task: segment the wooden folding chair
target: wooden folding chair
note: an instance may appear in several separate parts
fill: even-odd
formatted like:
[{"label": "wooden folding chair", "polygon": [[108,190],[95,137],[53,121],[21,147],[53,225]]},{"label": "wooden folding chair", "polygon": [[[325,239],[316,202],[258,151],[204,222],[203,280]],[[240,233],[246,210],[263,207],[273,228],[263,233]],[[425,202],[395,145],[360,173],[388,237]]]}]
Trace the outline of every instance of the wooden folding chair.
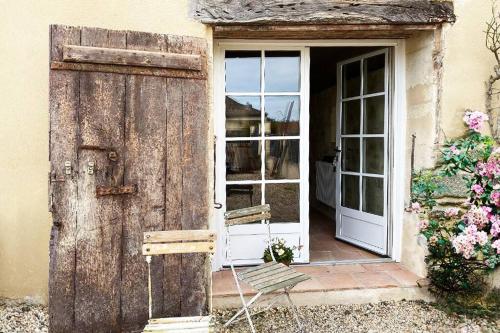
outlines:
[{"label": "wooden folding chair", "polygon": [[[149,305],[149,320],[143,332],[161,332],[178,333],[182,332],[197,333],[202,333],[213,332],[213,323],[210,316],[178,317],[160,318],[152,319],[152,295],[151,272],[151,259],[152,255],[162,255],[188,253],[208,253],[211,260],[215,250],[215,246],[216,236],[215,232],[208,230],[183,230],[181,231],[165,231],[145,232],[142,251],[146,258],[148,266],[148,283]],[[212,289],[211,276],[209,276],[210,282],[209,309],[210,314],[212,310]]]},{"label": "wooden folding chair", "polygon": [[[252,332],[255,333],[255,329],[251,317],[252,316],[270,309],[277,301],[280,296],[285,296],[291,306],[294,317],[298,325],[299,331],[303,331],[297,308],[292,301],[288,292],[299,283],[310,279],[310,277],[291,268],[281,263],[276,262],[271,246],[272,241],[269,221],[271,217],[270,208],[270,204],[258,206],[225,212],[225,221],[227,253],[231,268],[243,307],[230,319],[223,325],[226,327],[236,321],[238,317],[244,313],[249,323]],[[263,227],[266,227],[267,235],[267,244],[273,261],[250,268],[237,273],[231,256],[230,230],[231,226],[249,223],[258,221],[264,221]],[[258,298],[264,295],[279,291],[283,292],[272,295],[267,306],[264,310],[250,314],[250,307],[255,305]],[[246,302],[239,282],[243,282],[249,285],[257,292],[255,296]]]}]

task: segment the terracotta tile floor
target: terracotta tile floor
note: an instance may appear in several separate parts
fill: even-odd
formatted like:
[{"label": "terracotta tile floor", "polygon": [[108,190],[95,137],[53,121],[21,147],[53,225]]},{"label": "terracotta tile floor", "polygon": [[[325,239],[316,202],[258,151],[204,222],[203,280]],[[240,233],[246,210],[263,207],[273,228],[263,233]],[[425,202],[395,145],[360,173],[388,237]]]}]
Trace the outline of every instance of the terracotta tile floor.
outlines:
[{"label": "terracotta tile floor", "polygon": [[381,258],[381,256],[375,254],[344,242],[335,239],[335,221],[311,209],[310,218],[310,262],[335,261],[374,259]]},{"label": "terracotta tile floor", "polygon": [[[294,288],[291,292],[328,291],[355,289],[402,287],[417,287],[417,280],[421,278],[408,271],[398,264],[394,263],[379,263],[377,264],[357,264],[335,265],[301,266],[293,266],[296,270],[302,272],[311,276],[311,280],[301,283]],[[230,270],[225,270],[213,273],[213,289],[214,297],[233,296],[239,295]],[[249,286],[242,284],[242,288],[245,295],[250,295],[255,294]]]}]

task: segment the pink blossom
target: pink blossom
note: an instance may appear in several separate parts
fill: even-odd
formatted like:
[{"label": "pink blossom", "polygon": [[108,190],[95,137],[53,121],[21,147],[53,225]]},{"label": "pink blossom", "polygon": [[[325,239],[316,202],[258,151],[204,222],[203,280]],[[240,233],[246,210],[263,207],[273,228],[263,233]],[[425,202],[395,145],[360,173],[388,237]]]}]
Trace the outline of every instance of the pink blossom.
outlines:
[{"label": "pink blossom", "polygon": [[496,240],[492,243],[492,247],[496,249],[497,254],[500,254],[500,239],[497,240]]},{"label": "pink blossom", "polygon": [[417,202],[412,202],[411,205],[411,211],[415,213],[419,213],[421,211],[421,207],[419,203]]},{"label": "pink blossom", "polygon": [[426,219],[421,219],[423,220],[419,220],[419,222],[417,224],[417,229],[420,231],[427,229],[429,225],[429,221]]},{"label": "pink blossom", "polygon": [[475,225],[479,231],[480,230],[483,229],[487,224],[488,226],[489,220],[487,214],[488,214],[484,209],[474,206],[472,206],[464,215],[463,217],[465,222],[469,225]]},{"label": "pink blossom", "polygon": [[464,234],[470,238],[470,242],[474,245],[477,241],[477,233],[478,231],[476,226],[474,225],[470,225],[464,230]]},{"label": "pink blossom", "polygon": [[493,222],[490,230],[490,234],[494,237],[498,237],[500,234],[500,221],[497,219],[498,220]]},{"label": "pink blossom", "polygon": [[485,192],[484,191],[484,190],[482,186],[478,184],[474,184],[471,188],[472,191],[479,195]]},{"label": "pink blossom", "polygon": [[474,246],[475,245],[471,243],[471,238],[464,234],[460,234],[452,240],[452,244],[454,248],[456,253],[461,254],[462,254],[465,259],[469,259],[473,256],[475,255]]},{"label": "pink blossom", "polygon": [[444,213],[446,217],[454,217],[458,215],[459,213],[459,209],[454,207],[450,208],[447,208]]},{"label": "pink blossom", "polygon": [[465,112],[465,114],[463,118],[464,121],[471,130],[478,132],[482,129],[484,121],[487,121],[489,118],[486,114],[478,111],[470,111],[470,110]]},{"label": "pink blossom", "polygon": [[460,155],[460,150],[455,146],[453,145],[449,148],[452,153],[452,154],[456,155]]},{"label": "pink blossom", "polygon": [[479,231],[478,233],[477,231],[476,238],[477,242],[480,246],[484,246],[488,241],[488,237],[487,233],[483,231]]},{"label": "pink blossom", "polygon": [[486,162],[479,162],[477,163],[475,172],[483,177],[486,177],[491,179],[500,176],[500,155],[496,154],[497,153],[492,153]]},{"label": "pink blossom", "polygon": [[494,191],[490,194],[490,198],[492,202],[496,207],[500,207],[500,192],[498,191]]},{"label": "pink blossom", "polygon": [[454,248],[456,253],[463,254],[464,258],[469,259],[475,255],[475,245],[477,244],[483,246],[487,243],[489,239],[487,233],[483,231],[479,231],[475,225],[468,225],[463,232],[452,240],[452,244]]}]

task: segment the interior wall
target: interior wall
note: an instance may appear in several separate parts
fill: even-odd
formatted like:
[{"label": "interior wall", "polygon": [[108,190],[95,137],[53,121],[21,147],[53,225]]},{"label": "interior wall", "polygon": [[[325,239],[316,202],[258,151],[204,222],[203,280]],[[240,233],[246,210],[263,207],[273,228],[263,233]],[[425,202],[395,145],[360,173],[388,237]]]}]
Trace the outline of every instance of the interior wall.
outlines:
[{"label": "interior wall", "polygon": [[[48,143],[49,119],[48,114],[49,24],[62,24],[185,35],[205,38],[209,45],[209,88],[211,84],[211,56],[212,33],[211,28],[189,18],[189,0],[166,1],[117,0],[102,1],[98,0],[76,1],[52,0],[19,0],[2,2],[0,14],[0,47],[2,60],[0,64],[0,98],[2,102],[0,128],[0,255],[0,297],[27,297],[43,302],[47,300],[49,235],[52,218],[48,212],[47,176],[49,171],[48,156]],[[207,142],[209,160],[214,155],[210,152],[214,144]],[[209,179],[214,179],[210,173]]]}]

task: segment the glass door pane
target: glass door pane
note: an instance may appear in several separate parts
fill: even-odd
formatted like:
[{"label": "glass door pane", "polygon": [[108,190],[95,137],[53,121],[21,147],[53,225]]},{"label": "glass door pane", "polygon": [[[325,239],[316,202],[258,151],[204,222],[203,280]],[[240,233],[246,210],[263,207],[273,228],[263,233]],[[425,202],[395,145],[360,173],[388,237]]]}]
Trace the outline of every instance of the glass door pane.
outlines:
[{"label": "glass door pane", "polygon": [[300,128],[299,124],[300,120],[300,96],[264,96],[265,111],[264,116],[264,124],[266,136],[296,136],[300,134]]},{"label": "glass door pane", "polygon": [[230,141],[226,143],[226,178],[228,181],[243,180],[261,180],[261,143],[258,141]]},{"label": "glass door pane", "polygon": [[226,51],[225,58],[225,92],[259,92],[261,87],[261,51]]},{"label": "glass door pane", "polygon": [[296,183],[280,183],[282,184],[273,183],[265,185],[265,202],[271,205],[271,223],[290,223],[288,222],[296,223],[300,221],[300,184]]},{"label": "glass door pane", "polygon": [[265,140],[265,180],[290,179],[300,179],[300,140]]},{"label": "glass door pane", "polygon": [[265,51],[265,61],[266,63],[264,77],[265,75],[265,92],[300,92],[300,51]]},{"label": "glass door pane", "polygon": [[225,100],[226,108],[225,112],[226,118],[226,137],[257,137],[261,135],[261,100],[260,96],[226,96]]}]

